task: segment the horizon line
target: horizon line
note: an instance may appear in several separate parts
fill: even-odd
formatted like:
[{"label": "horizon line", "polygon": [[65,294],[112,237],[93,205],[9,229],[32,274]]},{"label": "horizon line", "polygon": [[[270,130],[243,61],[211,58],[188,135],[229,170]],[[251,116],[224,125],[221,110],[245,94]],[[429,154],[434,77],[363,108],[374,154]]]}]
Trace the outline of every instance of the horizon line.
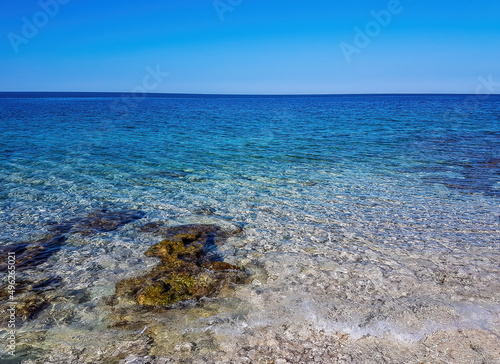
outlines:
[{"label": "horizon line", "polygon": [[463,93],[459,92],[455,93],[443,92],[392,92],[370,93],[292,93],[288,94],[272,93],[267,94],[251,93],[206,93],[166,92],[162,93],[158,92],[147,92],[141,93],[114,91],[0,91],[0,97],[5,96],[8,94],[29,94],[33,95],[52,94],[57,94],[64,95],[73,94],[73,96],[91,94],[95,95],[97,94],[111,96],[118,95],[134,97],[140,98],[150,96],[257,96],[279,96],[283,97],[290,96],[391,96],[400,95],[417,96],[421,96],[425,95],[430,96],[436,95],[471,96],[490,96],[495,95],[500,96],[500,93]]}]

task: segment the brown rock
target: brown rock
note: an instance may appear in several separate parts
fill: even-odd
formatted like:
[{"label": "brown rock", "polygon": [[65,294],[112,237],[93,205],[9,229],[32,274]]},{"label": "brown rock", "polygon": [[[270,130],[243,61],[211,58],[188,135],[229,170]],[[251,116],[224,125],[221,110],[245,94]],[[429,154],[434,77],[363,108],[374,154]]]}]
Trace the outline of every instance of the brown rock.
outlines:
[{"label": "brown rock", "polygon": [[219,258],[214,251],[215,241],[222,234],[220,228],[210,225],[184,225],[176,227],[163,228],[166,239],[151,247],[145,254],[146,256],[157,257],[161,259],[161,263],[148,274],[143,276],[124,280],[117,283],[113,302],[127,302],[136,301],[139,306],[169,306],[180,301],[197,300],[203,297],[211,297],[217,295],[223,287],[231,283],[242,283],[247,276],[238,267],[218,260]]}]

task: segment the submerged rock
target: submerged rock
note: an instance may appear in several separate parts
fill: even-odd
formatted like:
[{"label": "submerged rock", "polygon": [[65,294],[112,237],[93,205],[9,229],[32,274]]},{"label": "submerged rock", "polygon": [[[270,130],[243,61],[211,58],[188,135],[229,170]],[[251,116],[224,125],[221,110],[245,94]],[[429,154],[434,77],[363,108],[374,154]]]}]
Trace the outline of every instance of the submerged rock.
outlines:
[{"label": "submerged rock", "polygon": [[[51,292],[63,285],[62,278],[55,276],[56,270],[50,269],[41,276],[37,274],[32,274],[32,269],[37,269],[51,257],[62,249],[66,243],[68,234],[77,233],[87,235],[114,230],[126,224],[143,217],[145,213],[138,211],[117,211],[99,210],[83,218],[77,218],[52,226],[49,230],[49,234],[40,240],[29,242],[23,242],[0,247],[0,255],[5,257],[9,256],[13,257],[15,261],[4,259],[0,261],[0,272],[13,272],[11,267],[15,266],[15,281],[13,294],[17,303],[17,315],[25,321],[34,319],[51,304],[58,301],[74,300],[76,304],[84,303],[90,299],[84,294],[75,290],[67,292],[60,296]],[[0,287],[0,311],[11,306],[9,299],[10,295],[9,287],[10,281],[6,279]],[[4,318],[0,318],[1,323]]]},{"label": "submerged rock", "polygon": [[193,234],[197,236],[205,235],[204,239],[205,238],[209,238],[213,239],[217,236],[220,239],[225,237],[224,233],[218,226],[205,224],[190,224],[177,226],[173,227],[166,224],[168,223],[161,221],[156,222],[152,222],[140,227],[139,230],[141,232],[146,232],[164,236],[166,238],[174,237],[181,234]]},{"label": "submerged rock", "polygon": [[[59,251],[63,246],[66,240],[65,236],[60,235],[56,236],[47,236],[40,240],[34,242],[20,243],[6,246],[0,248],[0,254],[5,257],[10,252],[15,253],[15,259],[16,261],[15,266],[17,271],[33,268],[47,261],[51,256]],[[8,267],[6,259],[5,261],[0,262],[0,272],[6,271]]]},{"label": "submerged rock", "polygon": [[16,319],[19,323],[35,319],[42,311],[50,305],[50,301],[43,295],[32,293],[20,297],[16,297],[16,301],[0,300],[0,310],[7,314],[0,316],[0,324],[3,327],[7,327],[9,320]]},{"label": "submerged rock", "polygon": [[92,212],[87,216],[83,218],[76,218],[59,223],[50,228],[49,231],[58,233],[59,234],[70,234],[79,233],[87,236],[99,233],[112,231],[129,223],[142,218],[145,214],[144,212],[132,210],[128,211],[119,210],[111,211],[103,209]]},{"label": "submerged rock", "polygon": [[216,211],[216,209],[209,206],[201,206],[193,211],[195,214],[200,215],[208,215],[212,216],[215,215]]},{"label": "submerged rock", "polygon": [[[67,239],[65,234],[79,233],[83,235],[92,235],[98,233],[112,231],[135,220],[142,218],[145,214],[140,211],[116,211],[100,210],[91,213],[87,216],[83,218],[76,218],[52,226],[49,230],[49,234],[42,239],[32,242],[23,242],[1,247],[0,248],[0,255],[6,256],[10,253],[14,253],[16,262],[15,265],[17,271],[34,268],[48,260],[53,255],[60,251]],[[6,271],[8,267],[7,261],[5,258],[0,264],[0,272]]]},{"label": "submerged rock", "polygon": [[25,321],[28,320],[32,320],[36,318],[39,313],[47,307],[48,307],[50,303],[48,299],[44,296],[34,295],[30,295],[19,302],[16,308],[17,315]]},{"label": "submerged rock", "polygon": [[[165,239],[145,252],[146,256],[161,258],[161,263],[149,273],[140,277],[123,280],[116,285],[116,290],[113,300],[119,302],[135,302],[141,306],[168,306],[180,301],[193,300],[198,300],[203,297],[212,297],[218,294],[223,287],[231,283],[242,283],[246,278],[246,274],[236,266],[221,261],[216,251],[216,239],[220,239],[223,234],[219,227],[211,225],[185,225],[176,227],[162,228]],[[153,230],[158,227],[149,225]]]},{"label": "submerged rock", "polygon": [[[15,295],[16,297],[22,294],[28,293],[39,294],[43,292],[51,291],[59,287],[62,283],[62,278],[55,276],[51,276],[47,278],[43,278],[33,277],[28,272],[28,276],[22,276],[16,277],[15,286]],[[9,298],[8,281],[6,281],[0,288],[0,303],[5,300]]]},{"label": "submerged rock", "polygon": [[200,224],[191,224],[174,227],[169,226],[167,222],[159,221],[148,223],[138,228],[138,231],[166,237],[170,235],[185,232],[189,232],[191,228],[202,233],[211,234],[212,238],[215,237],[220,240],[222,240],[229,236],[237,235],[242,233],[243,229],[241,225],[237,223],[236,224],[232,224],[223,230],[219,227],[214,225]]}]

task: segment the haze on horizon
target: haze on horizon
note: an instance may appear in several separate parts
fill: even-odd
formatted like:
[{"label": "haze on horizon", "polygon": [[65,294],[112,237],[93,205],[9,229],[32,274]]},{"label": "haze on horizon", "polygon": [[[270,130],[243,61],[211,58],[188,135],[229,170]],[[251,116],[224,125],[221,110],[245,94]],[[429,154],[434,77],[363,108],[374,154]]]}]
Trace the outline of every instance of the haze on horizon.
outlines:
[{"label": "haze on horizon", "polygon": [[304,2],[249,0],[194,0],[185,2],[158,0],[143,2],[128,0],[99,2],[95,0],[80,2],[72,0],[9,0],[0,4],[0,91],[154,92],[159,93],[276,94],[415,93],[500,93],[500,3],[492,0],[465,1],[395,0],[364,0],[355,2],[323,0]]}]

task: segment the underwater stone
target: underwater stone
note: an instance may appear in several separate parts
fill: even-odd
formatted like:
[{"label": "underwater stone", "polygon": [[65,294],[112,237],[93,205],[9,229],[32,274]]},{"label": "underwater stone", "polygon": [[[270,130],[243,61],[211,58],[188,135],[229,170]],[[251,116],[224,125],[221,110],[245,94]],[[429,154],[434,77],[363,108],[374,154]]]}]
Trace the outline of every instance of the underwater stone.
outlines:
[{"label": "underwater stone", "polygon": [[167,228],[162,227],[166,239],[153,246],[145,252],[146,256],[161,258],[161,263],[153,269],[150,273],[140,277],[126,279],[116,284],[115,294],[112,301],[125,302],[135,301],[139,306],[168,306],[181,301],[198,300],[204,297],[212,297],[218,294],[224,286],[233,283],[243,283],[247,275],[237,267],[228,263],[221,261],[215,250],[217,240],[223,233],[216,225],[185,225]]},{"label": "underwater stone", "polygon": [[209,206],[201,206],[193,211],[195,214],[200,215],[211,215],[209,216],[215,215],[216,209]]},{"label": "underwater stone", "polygon": [[215,237],[216,235],[220,238],[224,237],[224,233],[222,231],[218,226],[205,224],[191,224],[176,226],[174,227],[168,226],[166,222],[161,221],[149,223],[139,228],[139,231],[152,233],[157,235],[161,235],[166,238],[171,238],[175,240],[175,236],[182,234],[189,234],[199,236],[203,235],[207,235],[207,237]]},{"label": "underwater stone", "polygon": [[165,237],[172,236],[188,231],[189,232],[195,231],[195,232],[203,234],[210,234],[220,240],[230,236],[241,234],[244,228],[238,223],[234,224],[230,228],[226,228],[223,230],[217,226],[205,224],[197,224],[183,225],[174,227],[168,226],[167,222],[159,221],[148,223],[138,228],[138,231],[148,233]]},{"label": "underwater stone", "polygon": [[76,218],[62,222],[51,227],[49,231],[61,234],[69,233],[70,234],[79,233],[87,236],[99,233],[112,231],[129,223],[144,217],[145,213],[141,211],[129,210],[131,211],[121,210],[110,211],[106,209],[103,209],[92,212],[87,216],[83,218]]},{"label": "underwater stone", "polygon": [[[43,238],[34,242],[23,242],[1,247],[0,248],[0,255],[5,256],[9,253],[15,253],[16,259],[16,270],[21,270],[33,268],[45,262],[53,255],[62,249],[67,239],[65,234],[79,233],[83,235],[91,235],[102,232],[106,232],[114,230],[137,219],[140,219],[146,214],[140,211],[117,211],[99,210],[89,214],[87,217],[68,220],[53,226],[49,230],[50,233]],[[8,267],[6,260],[0,262],[0,272],[6,271]]]},{"label": "underwater stone", "polygon": [[[16,270],[19,271],[33,268],[47,261],[51,256],[59,251],[63,246],[66,240],[64,236],[61,235],[57,236],[47,236],[35,242],[21,243],[10,245],[0,248],[0,255],[5,256],[10,252],[15,253],[16,259]],[[6,271],[8,267],[6,259],[5,261],[0,262],[0,272]]]},{"label": "underwater stone", "polygon": [[49,305],[49,300],[43,296],[35,295],[30,295],[20,302],[18,304],[16,308],[16,313],[18,317],[24,320],[31,320],[36,318],[39,313]]}]

